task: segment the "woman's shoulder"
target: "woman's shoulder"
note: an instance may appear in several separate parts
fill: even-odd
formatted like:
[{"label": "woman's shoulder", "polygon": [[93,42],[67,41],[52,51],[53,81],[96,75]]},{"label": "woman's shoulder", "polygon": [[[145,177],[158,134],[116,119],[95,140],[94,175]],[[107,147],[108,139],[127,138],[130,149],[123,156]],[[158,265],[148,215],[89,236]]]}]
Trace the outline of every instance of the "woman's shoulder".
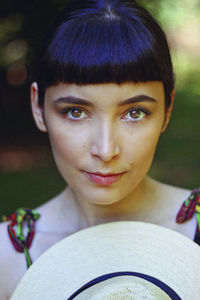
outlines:
[{"label": "woman's shoulder", "polygon": [[[12,247],[11,247],[9,238],[8,234],[7,225],[8,227],[8,222],[4,222],[0,223],[0,237],[1,241],[0,246],[0,259],[1,257],[0,263],[1,267],[5,264],[5,260],[7,261],[12,251]],[[2,279],[1,275],[0,277],[0,281]],[[1,271],[3,269],[1,268],[0,268]]]},{"label": "woman's shoulder", "polygon": [[37,222],[37,231],[41,233],[46,232],[50,234],[57,234],[66,236],[78,230],[77,224],[79,215],[78,216],[77,209],[78,211],[77,205],[74,201],[70,189],[66,188],[66,189],[56,196],[40,206],[34,209],[42,216]]},{"label": "woman's shoulder", "polygon": [[156,192],[157,190],[157,196],[161,195],[162,202],[164,203],[165,207],[172,211],[172,213],[177,219],[177,215],[182,213],[185,207],[186,208],[187,212],[190,207],[189,203],[190,204],[193,200],[193,209],[191,214],[187,215],[187,219],[185,218],[183,222],[193,218],[194,220],[195,216],[195,206],[198,199],[198,196],[200,192],[199,188],[192,189],[188,189],[180,187],[175,186],[168,184],[156,181],[155,182],[157,187]]},{"label": "woman's shoulder", "polygon": [[[34,237],[31,242],[29,250],[30,257],[33,262],[45,251],[54,244],[64,237],[63,235],[53,231],[54,225],[53,227],[51,221],[52,221],[51,212],[55,212],[56,202],[52,200],[41,206],[33,210],[32,209],[20,208],[15,211],[9,216],[5,216],[1,219],[2,223],[0,223],[0,241],[1,239],[0,248],[0,299],[5,300],[9,299],[17,285],[23,276],[27,269],[27,262],[25,258],[25,254],[23,251],[19,251],[20,243],[18,244],[16,236],[16,225],[19,220],[26,222],[30,221],[29,225],[32,227],[25,233],[23,229],[24,225],[22,224],[22,235],[27,237],[26,233],[30,233],[33,226],[33,220],[36,224],[34,229],[35,235],[30,234],[26,243],[26,245],[32,236]],[[36,216],[36,219],[29,219],[32,215]],[[40,224],[40,217],[41,216],[42,221]],[[51,226],[48,226],[49,223]]]},{"label": "woman's shoulder", "polygon": [[194,240],[195,235],[195,231],[197,227],[197,220],[196,215],[197,213],[196,208],[198,204],[200,192],[200,188],[191,189],[187,189],[158,182],[158,189],[162,195],[162,199],[166,206],[166,214],[169,218],[166,226],[187,236],[191,239]]},{"label": "woman's shoulder", "polygon": [[1,240],[0,247],[0,299],[4,300],[8,299],[9,293],[9,286],[8,288],[9,280],[10,280],[7,275],[9,266],[9,259],[10,257],[9,252],[11,251],[8,238],[7,229],[7,224],[6,222],[4,223],[0,223],[0,236]]},{"label": "woman's shoulder", "polygon": [[170,204],[171,200],[177,208],[179,210],[184,209],[182,208],[186,207],[188,211],[191,206],[193,209],[192,213],[196,212],[195,209],[196,203],[197,205],[200,200],[199,198],[200,196],[200,188],[198,187],[191,189],[187,189],[163,183],[159,183],[162,190],[169,202]]},{"label": "woman's shoulder", "polygon": [[180,204],[180,205],[189,197],[192,192],[192,189],[189,189],[176,186],[151,179],[157,186],[157,192],[159,193],[169,201],[171,200],[178,205]]},{"label": "woman's shoulder", "polygon": [[178,210],[179,208],[182,204],[190,195],[192,191],[191,189],[184,188],[173,185],[166,183],[160,181],[148,176],[147,178],[149,183],[150,189],[155,198],[160,200],[165,207],[170,207],[174,210]]},{"label": "woman's shoulder", "polygon": [[17,284],[23,275],[25,270],[26,270],[24,259],[20,253],[17,253],[11,243],[9,237],[7,228],[8,226],[8,222],[2,222],[4,223],[0,223],[0,237],[1,241],[0,246],[0,299],[4,300],[9,299],[10,296],[14,290]]},{"label": "woman's shoulder", "polygon": [[[10,242],[7,228],[8,226],[8,222],[2,222],[4,223],[0,223],[0,237],[1,241],[0,246],[0,272],[5,272],[5,274],[6,274],[9,268],[8,267],[8,262],[10,265],[10,259],[15,252]],[[0,278],[1,281],[3,279],[1,275]],[[6,266],[5,268],[4,270],[4,266]]]}]

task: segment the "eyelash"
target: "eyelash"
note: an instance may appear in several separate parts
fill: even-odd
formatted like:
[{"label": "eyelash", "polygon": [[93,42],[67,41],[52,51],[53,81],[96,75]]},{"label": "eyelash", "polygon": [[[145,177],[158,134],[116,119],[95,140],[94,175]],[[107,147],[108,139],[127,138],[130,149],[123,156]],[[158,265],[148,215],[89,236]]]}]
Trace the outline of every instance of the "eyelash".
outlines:
[{"label": "eyelash", "polygon": [[[141,112],[145,115],[141,118],[136,119],[132,118],[132,120],[130,117],[129,121],[132,122],[136,122],[140,121],[146,117],[147,116],[151,115],[151,112],[148,110],[141,107],[136,107],[129,109],[125,114],[124,112],[123,117],[122,119],[126,119],[124,116],[132,112]],[[67,107],[69,108],[64,108],[61,112],[62,115],[67,117],[69,120],[74,121],[80,121],[87,118],[87,117],[80,118],[76,118],[70,117],[69,118],[68,113],[74,111],[72,110],[76,110],[82,113],[82,112],[86,114],[87,115],[89,115],[90,114],[81,108],[77,107]]]},{"label": "eyelash", "polygon": [[81,108],[75,107],[67,107],[69,108],[64,108],[61,112],[62,115],[67,117],[68,119],[74,121],[72,120],[78,121],[84,119],[85,119],[85,117],[80,119],[76,118],[71,118],[67,116],[70,111],[76,110],[82,112],[84,112],[86,114],[88,114],[88,112],[86,112]]},{"label": "eyelash", "polygon": [[151,113],[149,110],[148,110],[141,107],[135,107],[130,109],[122,116],[125,116],[130,113],[133,112],[141,112],[145,115],[141,118],[135,119],[133,118],[128,120],[131,122],[138,122],[142,120],[146,117],[152,114]]}]

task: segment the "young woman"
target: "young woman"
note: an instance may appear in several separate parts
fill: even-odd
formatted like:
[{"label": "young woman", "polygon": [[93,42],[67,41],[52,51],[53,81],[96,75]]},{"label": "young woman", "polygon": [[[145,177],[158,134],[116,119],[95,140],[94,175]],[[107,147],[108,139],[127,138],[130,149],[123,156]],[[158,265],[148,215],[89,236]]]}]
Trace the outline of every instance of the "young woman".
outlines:
[{"label": "young woman", "polygon": [[[134,1],[112,0],[95,0],[85,1],[74,1],[58,18],[50,29],[34,67],[33,78],[31,86],[31,100],[34,119],[39,129],[48,133],[56,165],[68,185],[63,192],[34,211],[27,209],[20,209],[9,217],[5,218],[8,222],[3,223],[0,228],[1,243],[0,250],[0,299],[8,299],[29,265],[48,248],[63,238],[84,228],[98,224],[122,220],[137,220],[161,225],[179,232],[199,242],[199,234],[194,214],[195,208],[198,215],[199,190],[197,189],[190,195],[190,191],[160,183],[150,178],[147,174],[153,159],[159,137],[165,130],[170,119],[175,92],[173,70],[168,46],[165,35],[160,27],[148,12]],[[184,224],[179,224],[188,219],[191,219]],[[25,252],[25,256],[19,252]]]}]

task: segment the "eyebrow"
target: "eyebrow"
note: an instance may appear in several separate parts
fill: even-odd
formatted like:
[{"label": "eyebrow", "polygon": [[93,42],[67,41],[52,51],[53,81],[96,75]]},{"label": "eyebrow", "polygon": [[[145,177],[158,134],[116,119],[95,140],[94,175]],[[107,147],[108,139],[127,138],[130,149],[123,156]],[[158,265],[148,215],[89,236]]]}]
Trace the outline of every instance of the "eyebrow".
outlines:
[{"label": "eyebrow", "polygon": [[120,102],[118,105],[121,106],[133,103],[144,102],[157,102],[157,100],[156,99],[146,95],[142,94],[140,95],[138,95],[127,99]]},{"label": "eyebrow", "polygon": [[[77,97],[71,96],[67,96],[69,97],[60,97],[54,100],[54,102],[59,104],[60,103],[76,104],[83,105],[91,107],[95,106],[94,105],[93,103],[85,99],[82,99]],[[127,99],[122,101],[117,105],[120,106],[121,106],[133,103],[144,102],[157,102],[157,100],[156,99],[146,95],[141,94],[143,95],[138,95]]]},{"label": "eyebrow", "polygon": [[92,107],[94,106],[93,103],[87,100],[79,98],[73,96],[69,96],[67,97],[61,97],[57,99],[54,100],[54,102],[59,104],[60,103],[76,104],[88,106]]}]

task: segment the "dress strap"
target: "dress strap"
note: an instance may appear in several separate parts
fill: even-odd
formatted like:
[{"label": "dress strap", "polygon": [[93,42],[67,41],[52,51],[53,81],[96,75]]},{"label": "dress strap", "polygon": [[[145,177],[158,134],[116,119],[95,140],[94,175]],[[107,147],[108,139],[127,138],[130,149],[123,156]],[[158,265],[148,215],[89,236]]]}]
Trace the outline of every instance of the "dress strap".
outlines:
[{"label": "dress strap", "polygon": [[200,245],[200,188],[197,188],[193,190],[189,197],[185,200],[180,209],[176,217],[176,222],[178,223],[182,223],[192,218],[193,215],[196,214],[197,222],[197,226],[195,234],[194,241],[195,242]]},{"label": "dress strap", "polygon": [[35,211],[28,208],[20,208],[10,215],[1,217],[1,221],[9,221],[8,227],[8,231],[10,239],[13,245],[16,250],[17,251],[25,254],[26,261],[28,269],[31,266],[32,262],[29,253],[28,249],[30,248],[35,234],[35,222],[40,218],[40,214]]}]

